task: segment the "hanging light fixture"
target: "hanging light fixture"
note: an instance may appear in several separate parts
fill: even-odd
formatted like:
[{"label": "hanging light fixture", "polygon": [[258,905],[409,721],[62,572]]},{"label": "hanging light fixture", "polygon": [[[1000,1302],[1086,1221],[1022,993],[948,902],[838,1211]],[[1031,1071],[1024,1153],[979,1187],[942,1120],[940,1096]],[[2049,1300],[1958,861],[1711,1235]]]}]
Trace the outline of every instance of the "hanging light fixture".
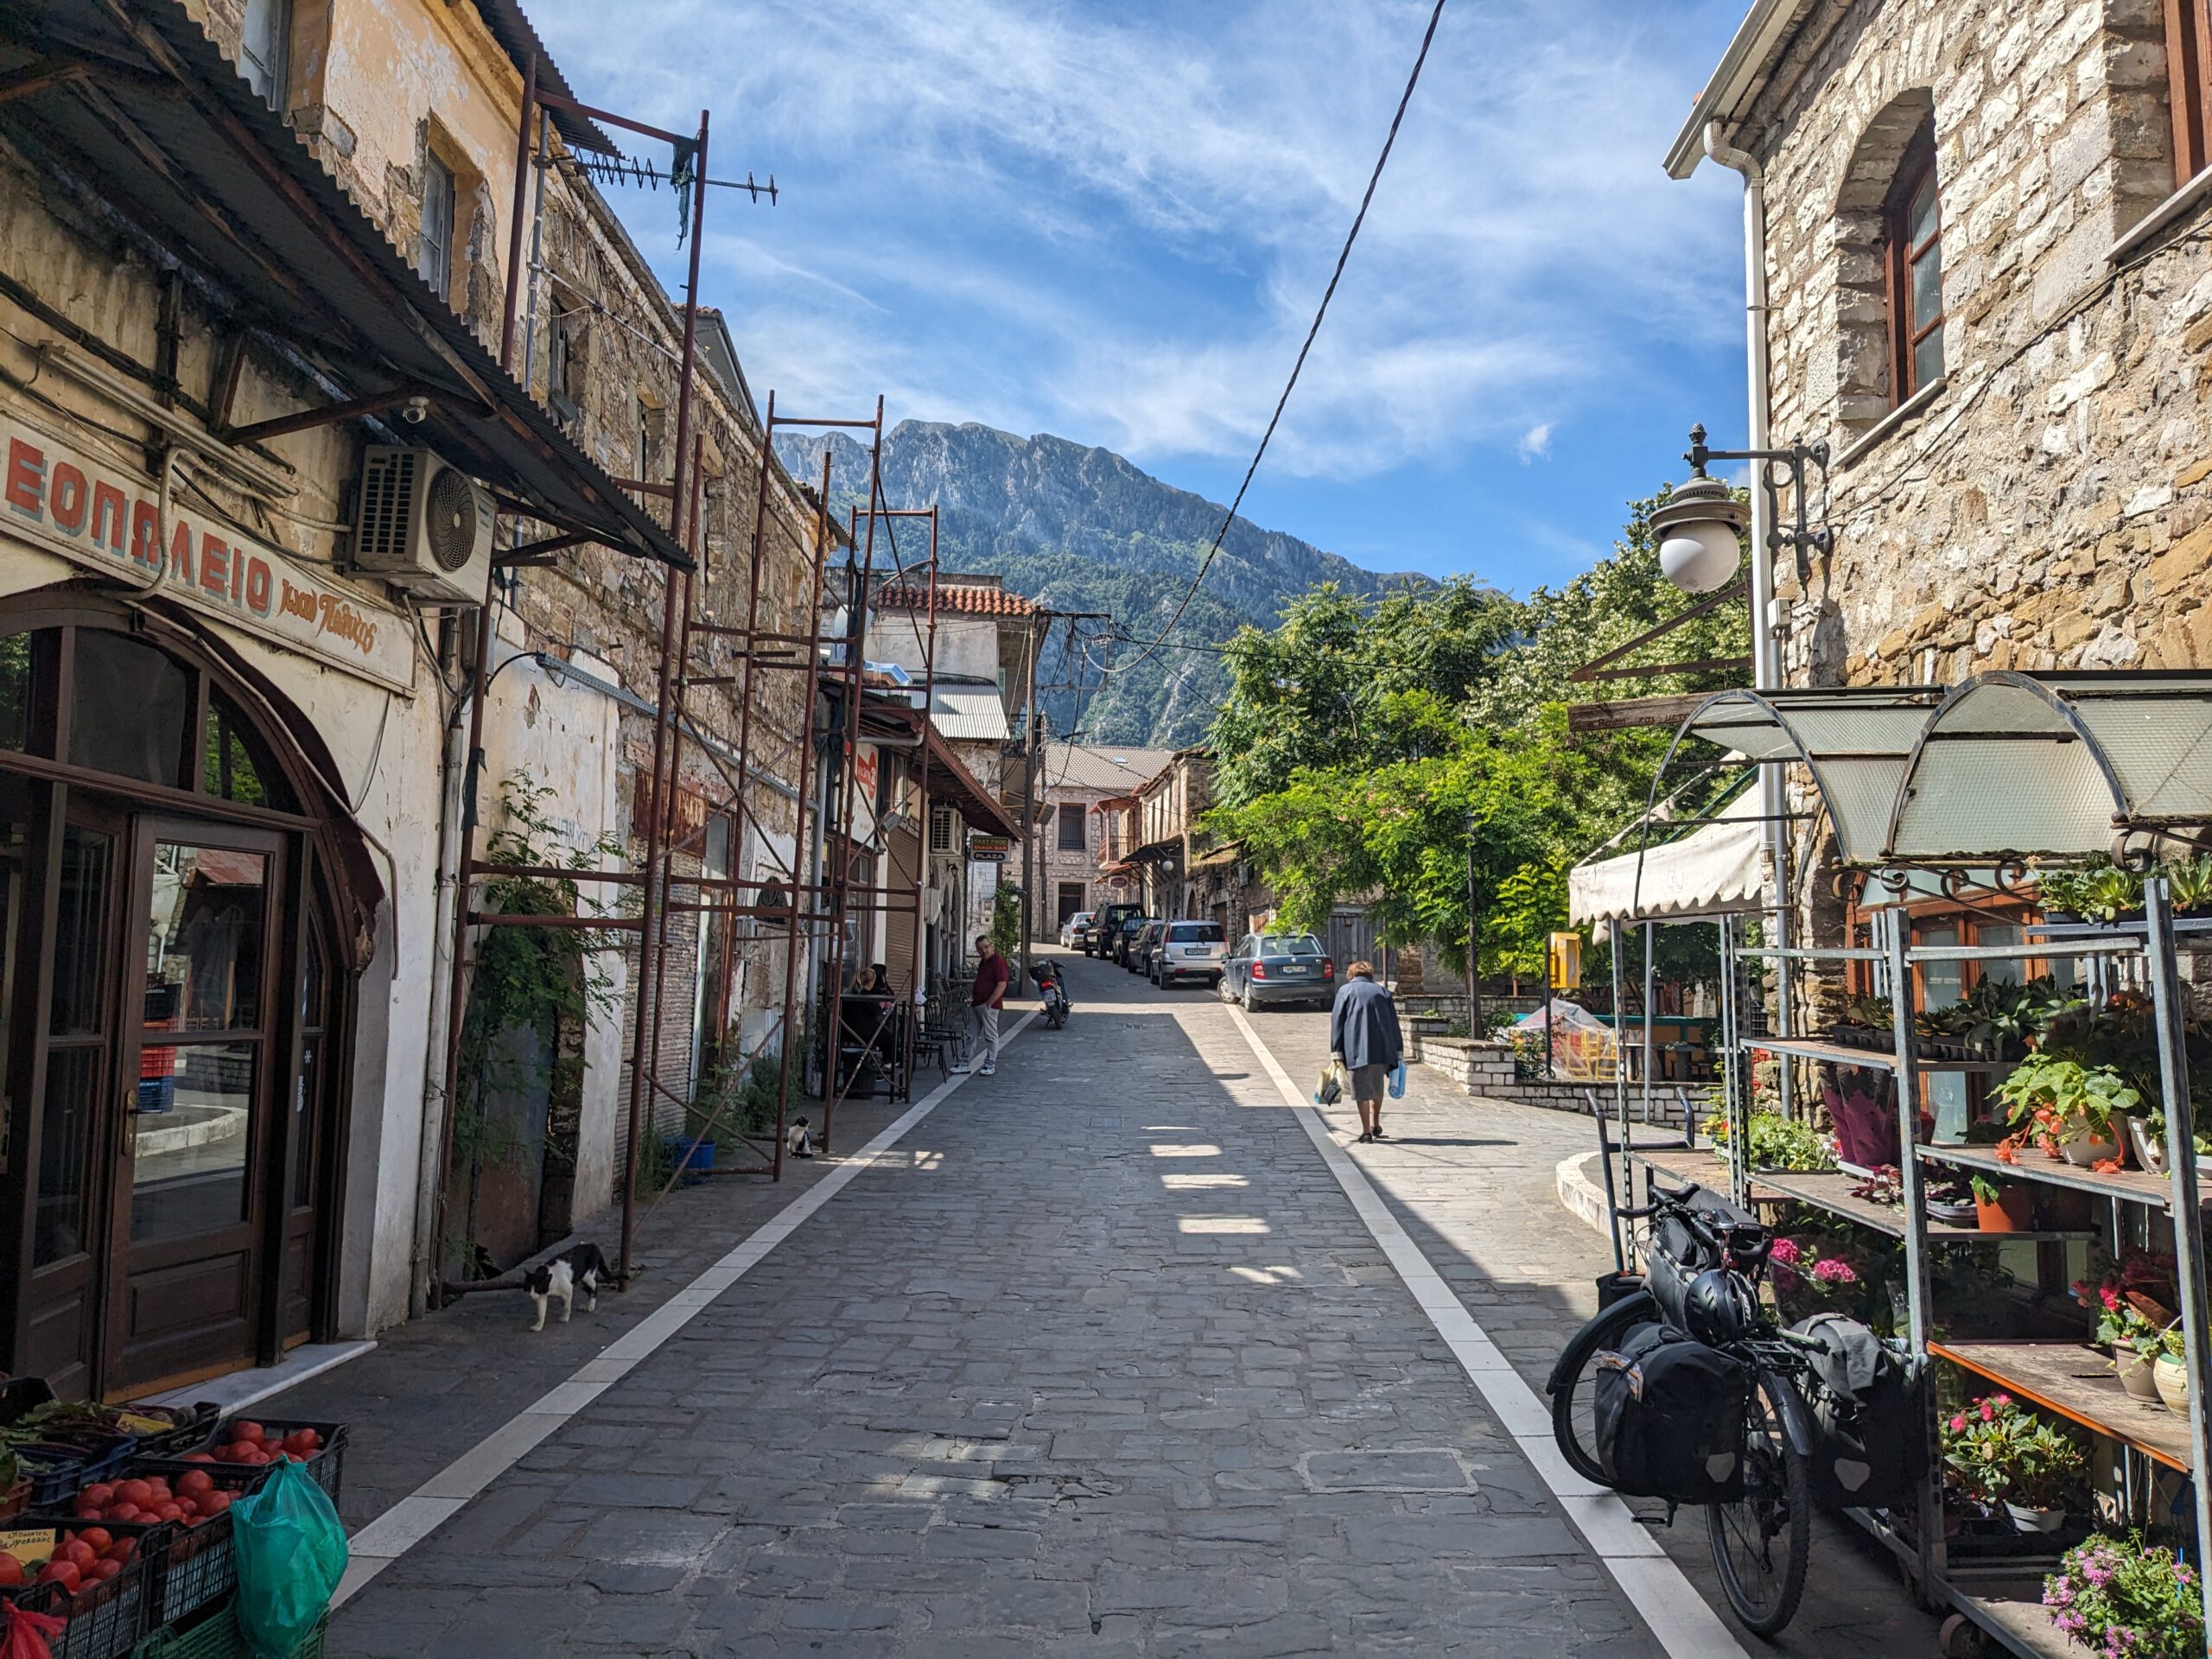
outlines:
[{"label": "hanging light fixture", "polygon": [[1751,517],[1748,506],[1738,501],[1726,484],[1707,474],[1704,430],[1700,425],[1693,430],[1693,475],[1649,517],[1653,534],[1660,539],[1659,559],[1662,573],[1675,586],[1692,594],[1710,594],[1730,581],[1738,569]]}]

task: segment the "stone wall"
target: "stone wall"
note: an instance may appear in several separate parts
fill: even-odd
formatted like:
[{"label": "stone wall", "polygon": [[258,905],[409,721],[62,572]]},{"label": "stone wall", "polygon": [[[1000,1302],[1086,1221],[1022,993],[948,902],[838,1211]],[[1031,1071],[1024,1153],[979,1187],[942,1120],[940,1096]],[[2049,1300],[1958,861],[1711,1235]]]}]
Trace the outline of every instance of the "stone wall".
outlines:
[{"label": "stone wall", "polygon": [[[1942,682],[1997,668],[2141,668],[2211,664],[2212,461],[2203,403],[2212,341],[2212,276],[2206,275],[2200,213],[2181,214],[2164,251],[2113,257],[2115,245],[2174,188],[2159,0],[1853,0],[1812,7],[1732,142],[1756,154],[1767,171],[1773,429],[1777,442],[1824,437],[1836,451],[1827,501],[1838,548],[1801,580],[1790,557],[1779,561],[1788,677],[1795,683]],[[1934,118],[1943,228],[1944,380],[1899,418],[1890,414],[1878,209],[1905,143],[1925,111]]]}]

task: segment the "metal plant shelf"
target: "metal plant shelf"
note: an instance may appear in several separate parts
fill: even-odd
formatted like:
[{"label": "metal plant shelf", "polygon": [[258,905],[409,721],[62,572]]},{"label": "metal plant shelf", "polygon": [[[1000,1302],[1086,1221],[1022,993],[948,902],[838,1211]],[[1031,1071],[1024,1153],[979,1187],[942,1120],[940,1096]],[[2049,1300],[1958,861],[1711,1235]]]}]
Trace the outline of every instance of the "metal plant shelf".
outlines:
[{"label": "metal plant shelf", "polygon": [[[1783,1039],[1753,1037],[1738,1039],[1738,1046],[1745,1051],[1789,1055],[1829,1064],[1895,1071],[1899,1065],[1896,1053],[1890,1048],[1865,1048],[1810,1039]],[[1915,1058],[1914,1069],[1922,1072],[2009,1073],[2019,1062],[2016,1059],[1943,1059]]]},{"label": "metal plant shelf", "polygon": [[2191,1454],[2189,1421],[2155,1399],[2145,1402],[2126,1394],[2108,1357],[2080,1342],[2021,1340],[1930,1341],[1928,1351],[1995,1382],[2016,1395],[2107,1437],[2122,1442],[2181,1472],[2189,1471]]},{"label": "metal plant shelf", "polygon": [[[1917,1148],[1921,1160],[1977,1171],[2000,1179],[2037,1181],[2164,1210],[2171,1209],[2171,1185],[2167,1176],[2133,1170],[2104,1173],[2036,1153],[2016,1162],[2002,1161],[1991,1147],[1923,1144]],[[2200,1194],[2205,1190],[2205,1177],[2199,1176]]]},{"label": "metal plant shelf", "polygon": [[[1863,1179],[1843,1172],[1800,1173],[1754,1170],[1753,1179],[1780,1195],[1897,1238],[1906,1236],[1905,1217],[1901,1208],[1855,1197],[1849,1190]],[[1987,1232],[1976,1226],[1941,1223],[1930,1218],[1926,1230],[1929,1242],[2054,1242],[2093,1239],[2100,1236],[2093,1230],[2033,1230],[2004,1232]]]}]

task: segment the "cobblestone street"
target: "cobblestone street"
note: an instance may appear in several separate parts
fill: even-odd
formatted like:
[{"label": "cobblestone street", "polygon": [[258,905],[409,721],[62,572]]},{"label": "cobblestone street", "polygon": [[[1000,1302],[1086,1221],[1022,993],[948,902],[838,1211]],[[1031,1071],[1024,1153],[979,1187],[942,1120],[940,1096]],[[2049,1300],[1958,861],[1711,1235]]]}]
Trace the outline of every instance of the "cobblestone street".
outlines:
[{"label": "cobblestone street", "polygon": [[[1076,1017],[1064,1033],[1033,1025],[1009,1046],[996,1077],[970,1079],[725,1288],[678,1293],[689,1321],[523,1455],[345,1604],[331,1626],[334,1655],[962,1653],[1286,1655],[1322,1651],[1629,1656],[1730,1652],[1683,1579],[1655,1556],[1631,1599],[1529,1461],[1387,1258],[1243,1034],[1253,1028],[1304,1088],[1325,1037],[1319,1014],[1241,1015],[1198,990],[1162,995],[1108,966],[1075,963]],[[1363,1160],[1414,1243],[1533,1386],[1580,1312],[1603,1242],[1548,1198],[1554,1164],[1586,1144],[1586,1120],[1446,1097],[1419,1080],[1389,1119],[1397,1139]],[[1838,1616],[1823,1549],[1803,1620],[1783,1651],[1840,1655],[1880,1638],[1901,1599],[1880,1585],[1876,1614]],[[359,1392],[394,1349],[282,1398],[271,1414],[362,1408]],[[496,1428],[546,1384],[535,1376],[489,1402],[463,1377],[451,1386]],[[1674,1548],[1694,1566],[1703,1528],[1684,1525]]]}]

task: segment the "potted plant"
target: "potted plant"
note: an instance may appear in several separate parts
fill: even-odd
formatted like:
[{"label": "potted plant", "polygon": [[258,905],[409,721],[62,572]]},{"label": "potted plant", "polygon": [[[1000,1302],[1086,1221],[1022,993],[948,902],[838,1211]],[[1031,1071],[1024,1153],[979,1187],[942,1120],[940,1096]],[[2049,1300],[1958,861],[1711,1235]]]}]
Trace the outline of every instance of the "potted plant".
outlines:
[{"label": "potted plant", "polygon": [[1999,1086],[1997,1093],[2009,1106],[2009,1122],[2017,1134],[2029,1135],[2072,1164],[2118,1169],[2124,1162],[2124,1119],[2142,1103],[2142,1096],[2120,1072],[2108,1066],[2093,1066],[2039,1049],[2027,1057]]},{"label": "potted plant", "polygon": [[[1745,1154],[1751,1168],[1781,1173],[1826,1173],[1836,1169],[1836,1159],[1827,1139],[1810,1124],[1775,1112],[1763,1111],[1750,1115]],[[1726,1116],[1717,1114],[1703,1121],[1703,1130],[1717,1149],[1727,1149],[1731,1135]]]},{"label": "potted plant", "polygon": [[2146,1296],[2124,1288],[2122,1277],[2116,1272],[2094,1289],[2079,1281],[2072,1287],[2075,1299],[2096,1316],[2094,1342],[2108,1350],[2122,1388],[2130,1397],[2146,1402],[2158,1397],[2153,1364],[2163,1348],[2162,1330],[2168,1319],[2152,1316],[2164,1312]]},{"label": "potted plant", "polygon": [[1929,1219],[1938,1224],[1970,1229],[1979,1224],[1975,1195],[1970,1178],[1934,1179],[1924,1184],[1924,1201]]},{"label": "potted plant", "polygon": [[2054,1532],[2063,1523],[2068,1504],[2080,1487],[2087,1462],[2078,1441],[1999,1393],[1965,1408],[1944,1423],[1941,1437],[1946,1466],[1967,1495],[1991,1506],[2001,1505],[2017,1532],[2042,1534]]},{"label": "potted plant", "polygon": [[1876,1051],[1888,1051],[1895,1041],[1892,999],[1884,996],[1854,996],[1845,1001],[1841,1019],[1834,1025],[1828,1033],[1830,1039],[1842,1046]]},{"label": "potted plant", "polygon": [[2056,1572],[2045,1579],[2042,1600],[2057,1630],[2071,1642],[2100,1655],[2126,1655],[2130,1659],[2202,1659],[2205,1648],[2201,1586],[2196,1569],[2178,1560],[2171,1548],[2146,1547],[2139,1533],[2125,1539],[2094,1535],[2063,1556]]},{"label": "potted plant", "polygon": [[2169,882],[2173,907],[2177,914],[2192,914],[2212,909],[2212,852],[2188,859],[2177,860],[2163,865],[2160,872]]},{"label": "potted plant", "polygon": [[2001,1233],[2030,1231],[2033,1226],[2033,1193],[2031,1188],[2021,1183],[2000,1183],[1976,1172],[1970,1179],[1978,1228],[1983,1232]]},{"label": "potted plant", "polygon": [[2158,1349],[2152,1368],[2156,1393],[2171,1412],[2186,1416],[2189,1408],[2188,1371],[2183,1355],[2183,1334],[2177,1324],[2160,1332]]}]

